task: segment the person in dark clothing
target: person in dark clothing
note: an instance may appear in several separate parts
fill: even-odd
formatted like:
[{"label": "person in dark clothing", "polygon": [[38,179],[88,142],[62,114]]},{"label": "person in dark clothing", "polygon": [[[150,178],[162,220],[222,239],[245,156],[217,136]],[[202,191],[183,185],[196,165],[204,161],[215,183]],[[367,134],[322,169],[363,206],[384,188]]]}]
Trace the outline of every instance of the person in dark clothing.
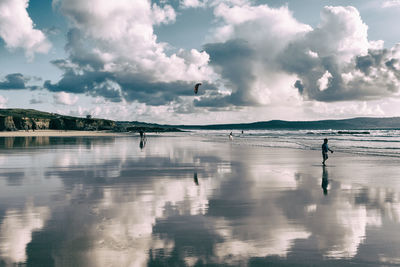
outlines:
[{"label": "person in dark clothing", "polygon": [[324,142],[322,145],[322,153],[323,161],[322,163],[325,167],[325,163],[328,158],[328,152],[329,150],[332,154],[334,151],[329,148],[328,145],[328,139],[326,138],[325,137]]}]

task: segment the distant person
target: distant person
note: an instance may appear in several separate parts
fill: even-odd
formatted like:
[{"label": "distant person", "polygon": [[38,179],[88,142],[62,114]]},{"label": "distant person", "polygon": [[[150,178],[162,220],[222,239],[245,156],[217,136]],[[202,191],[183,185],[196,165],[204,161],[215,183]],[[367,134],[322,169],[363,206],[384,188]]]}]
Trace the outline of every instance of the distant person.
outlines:
[{"label": "distant person", "polygon": [[139,132],[141,140],[142,138],[143,140],[144,134],[143,130],[140,130]]},{"label": "distant person", "polygon": [[323,194],[326,195],[328,194],[328,192],[327,188],[329,183],[328,176],[328,172],[325,165],[323,167],[322,177],[322,181],[321,186],[323,190]]},{"label": "distant person", "polygon": [[244,133],[243,129],[241,132],[242,136]]},{"label": "distant person", "polygon": [[322,153],[323,161],[322,163],[325,167],[325,163],[328,158],[328,152],[329,150],[332,154],[334,151],[329,148],[328,145],[328,139],[326,138],[325,137],[324,142],[322,145]]},{"label": "distant person", "polygon": [[229,137],[230,140],[233,140],[233,134],[234,133],[230,132]]}]

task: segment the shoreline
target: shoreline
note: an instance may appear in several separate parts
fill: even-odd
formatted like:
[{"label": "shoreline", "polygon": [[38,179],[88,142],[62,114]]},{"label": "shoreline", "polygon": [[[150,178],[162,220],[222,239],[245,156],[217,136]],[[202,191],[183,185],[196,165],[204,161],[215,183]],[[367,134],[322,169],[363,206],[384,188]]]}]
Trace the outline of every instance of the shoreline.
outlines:
[{"label": "shoreline", "polygon": [[31,130],[27,131],[23,130],[17,131],[8,131],[0,132],[0,137],[63,137],[86,136],[123,136],[132,135],[132,133],[126,132],[122,132],[98,131],[84,131],[66,130],[68,131],[62,130],[37,130],[33,131]]}]

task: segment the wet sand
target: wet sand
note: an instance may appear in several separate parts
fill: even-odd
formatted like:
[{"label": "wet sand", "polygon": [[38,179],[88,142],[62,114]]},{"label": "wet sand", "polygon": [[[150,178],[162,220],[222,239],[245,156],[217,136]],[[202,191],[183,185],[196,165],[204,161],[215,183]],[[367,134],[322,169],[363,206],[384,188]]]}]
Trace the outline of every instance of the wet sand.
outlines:
[{"label": "wet sand", "polygon": [[132,135],[131,133],[120,133],[105,131],[77,131],[69,130],[65,131],[59,130],[45,130],[25,131],[21,130],[19,131],[1,131],[0,133],[0,137],[23,137],[46,136],[58,136],[62,137],[85,136],[122,136],[131,134]]},{"label": "wet sand", "polygon": [[0,219],[0,260],[8,264],[25,263],[29,266],[191,266],[199,265],[230,266],[398,266],[400,245],[400,179],[398,158],[367,156],[335,152],[329,155],[326,168],[321,165],[321,151],[261,147],[238,144],[227,139],[216,141],[212,139],[180,134],[176,136],[150,137],[142,148],[138,136],[82,138],[49,138],[48,142],[35,145],[31,142],[41,139],[27,137],[26,147],[0,149],[0,209],[3,215]]}]

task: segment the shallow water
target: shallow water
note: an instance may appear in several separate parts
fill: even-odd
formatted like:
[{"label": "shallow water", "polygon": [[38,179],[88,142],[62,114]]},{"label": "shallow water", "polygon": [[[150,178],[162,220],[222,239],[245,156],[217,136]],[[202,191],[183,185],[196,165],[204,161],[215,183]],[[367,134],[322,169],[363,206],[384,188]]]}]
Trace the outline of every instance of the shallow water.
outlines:
[{"label": "shallow water", "polygon": [[393,158],[332,154],[325,169],[320,164],[320,152],[247,146],[240,142],[196,136],[184,136],[148,136],[146,144],[140,144],[138,137],[82,137],[0,138],[0,266],[19,263],[33,266],[312,266],[400,266],[400,178],[397,159]]},{"label": "shallow water", "polygon": [[[248,146],[275,147],[290,148],[312,150],[320,150],[323,138],[328,138],[335,151],[350,153],[354,154],[383,156],[396,157],[400,157],[400,130],[393,129],[391,130],[302,130],[248,130],[241,134],[241,131],[233,130],[234,139],[236,143]],[[230,131],[224,130],[217,130],[213,131],[205,130],[192,131],[191,135],[212,137],[215,140],[225,140]]]}]

